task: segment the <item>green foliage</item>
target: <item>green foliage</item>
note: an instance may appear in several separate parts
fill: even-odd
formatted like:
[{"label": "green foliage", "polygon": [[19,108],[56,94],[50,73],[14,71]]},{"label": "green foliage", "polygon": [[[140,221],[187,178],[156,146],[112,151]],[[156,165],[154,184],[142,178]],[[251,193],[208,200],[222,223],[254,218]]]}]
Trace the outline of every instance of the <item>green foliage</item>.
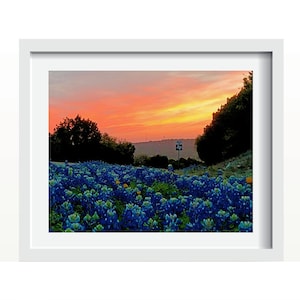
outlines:
[{"label": "green foliage", "polygon": [[51,209],[49,216],[49,221],[50,231],[57,232],[61,232],[63,231],[62,220],[62,215],[52,210]]},{"label": "green foliage", "polygon": [[153,221],[155,221],[160,229],[161,231],[163,228],[163,222],[159,215],[157,214],[155,214],[153,218]]},{"label": "green foliage", "polygon": [[75,206],[74,211],[80,215],[82,215],[84,211],[83,207],[81,207],[83,206],[78,204],[76,205]]},{"label": "green foliage", "polygon": [[173,184],[166,182],[155,181],[152,185],[151,188],[156,192],[160,192],[163,196],[163,197],[168,199],[171,197],[176,197],[181,194],[177,187]]},{"label": "green foliage", "polygon": [[94,227],[93,232],[100,232],[104,230],[104,227],[100,224],[98,224],[98,225]]},{"label": "green foliage", "polygon": [[253,75],[250,71],[248,78],[244,78],[244,85],[240,92],[227,100],[226,104],[221,106],[213,115],[212,123],[205,127],[203,135],[197,137],[196,142],[197,151],[200,159],[204,161],[208,165],[214,164],[238,155],[252,148],[252,87]]},{"label": "green foliage", "polygon": [[181,224],[180,222],[179,229],[181,230],[185,230],[186,227],[189,222],[190,224],[190,219],[186,213],[187,212],[183,212],[183,213],[180,217]]},{"label": "green foliage", "polygon": [[114,201],[115,205],[115,209],[118,215],[119,217],[120,215],[120,220],[122,219],[121,216],[122,216],[124,211],[126,207],[126,203],[125,202],[118,199]]}]

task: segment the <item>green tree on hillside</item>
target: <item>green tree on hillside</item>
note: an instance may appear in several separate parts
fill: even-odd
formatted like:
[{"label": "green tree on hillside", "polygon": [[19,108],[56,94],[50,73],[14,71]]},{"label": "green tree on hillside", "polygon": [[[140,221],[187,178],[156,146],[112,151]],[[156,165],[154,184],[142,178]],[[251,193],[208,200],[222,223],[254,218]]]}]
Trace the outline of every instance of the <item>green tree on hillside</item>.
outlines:
[{"label": "green tree on hillside", "polygon": [[219,108],[217,112],[213,113],[212,122],[204,128],[204,133],[196,138],[196,145],[199,158],[209,165],[217,163],[240,154],[252,148],[252,96],[253,74],[251,71],[246,79],[245,77],[243,87],[239,93],[227,99],[227,103]]}]

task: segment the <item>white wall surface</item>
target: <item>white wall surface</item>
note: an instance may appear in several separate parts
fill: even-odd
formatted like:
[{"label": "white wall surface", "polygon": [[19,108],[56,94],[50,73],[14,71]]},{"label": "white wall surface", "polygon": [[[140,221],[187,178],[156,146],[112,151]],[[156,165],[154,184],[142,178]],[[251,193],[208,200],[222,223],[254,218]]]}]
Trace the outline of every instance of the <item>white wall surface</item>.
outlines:
[{"label": "white wall surface", "polygon": [[[60,0],[44,1],[29,0],[25,1],[10,0],[0,4],[0,117],[1,138],[0,157],[0,262],[0,299],[179,299],[227,299],[300,299],[295,273],[300,269],[300,197],[298,193],[300,164],[299,147],[299,118],[300,114],[299,81],[300,57],[298,1],[243,1],[233,0],[188,1],[167,0],[137,1],[100,1],[64,1]],[[285,260],[293,262],[275,263],[139,263],[54,263],[18,263],[18,180],[18,49],[19,38],[184,38],[256,38],[284,38],[284,61],[285,65],[284,80],[284,195],[284,237]]]}]

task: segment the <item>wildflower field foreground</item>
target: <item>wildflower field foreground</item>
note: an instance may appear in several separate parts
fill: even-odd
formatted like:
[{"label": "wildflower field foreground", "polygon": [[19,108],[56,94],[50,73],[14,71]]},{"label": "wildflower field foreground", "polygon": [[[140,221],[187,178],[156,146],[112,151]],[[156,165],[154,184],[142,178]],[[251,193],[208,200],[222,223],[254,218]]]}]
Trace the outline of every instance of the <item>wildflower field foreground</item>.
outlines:
[{"label": "wildflower field foreground", "polygon": [[252,232],[252,185],[246,177],[239,177],[231,176],[227,178],[223,177],[221,172],[215,177],[204,174],[200,176],[180,175],[170,171],[153,168],[111,164],[97,161],[73,164],[59,164],[50,162],[49,167],[49,232],[102,232],[125,231],[129,232],[154,231],[166,232],[171,231],[192,232]]}]

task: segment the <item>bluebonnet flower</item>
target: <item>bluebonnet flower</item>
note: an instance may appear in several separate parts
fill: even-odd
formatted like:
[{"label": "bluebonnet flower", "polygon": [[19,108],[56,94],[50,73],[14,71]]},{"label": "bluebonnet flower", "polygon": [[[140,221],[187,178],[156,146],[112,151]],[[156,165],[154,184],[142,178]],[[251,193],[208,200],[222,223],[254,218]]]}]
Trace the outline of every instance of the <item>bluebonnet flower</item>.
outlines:
[{"label": "bluebonnet flower", "polygon": [[70,229],[72,229],[74,231],[83,231],[85,230],[84,226],[83,226],[79,223],[71,223],[70,225]]},{"label": "bluebonnet flower", "polygon": [[238,228],[238,224],[240,223],[240,219],[237,214],[233,213],[230,217],[228,221],[228,224],[227,225],[229,230],[235,230],[233,229]]},{"label": "bluebonnet flower", "polygon": [[99,232],[104,230],[104,227],[100,224],[96,225],[92,230],[94,232]]},{"label": "bluebonnet flower", "polygon": [[70,215],[74,212],[73,207],[70,201],[66,201],[62,203],[60,207],[59,211],[62,215],[66,216]]},{"label": "bluebonnet flower", "polygon": [[[153,168],[112,165],[101,162],[87,162],[83,163],[60,165],[53,163],[49,163],[49,206],[51,213],[52,228],[61,228],[65,231],[117,231],[121,230],[138,231],[151,231],[164,230],[177,231],[181,230],[192,231],[252,231],[252,186],[244,176],[239,178],[232,176],[227,179],[223,178],[220,171],[216,178],[207,175],[199,176],[178,175],[173,172]],[[60,215],[62,226],[56,223],[55,214]]]},{"label": "bluebonnet flower", "polygon": [[78,213],[74,213],[68,216],[68,218],[69,222],[73,223],[77,223],[80,222],[80,215]]},{"label": "bluebonnet flower", "polygon": [[95,211],[93,215],[91,216],[90,214],[86,214],[84,218],[83,217],[83,222],[84,226],[86,229],[87,230],[92,230],[99,222],[100,218],[96,211]]},{"label": "bluebonnet flower", "polygon": [[252,232],[252,222],[248,221],[241,221],[239,225],[238,226],[239,231],[242,232]]},{"label": "bluebonnet flower", "polygon": [[142,231],[143,225],[147,218],[146,214],[138,205],[134,204],[126,204],[126,207],[123,213],[122,220],[122,226],[125,230],[138,231]]},{"label": "bluebonnet flower", "polygon": [[142,204],[141,208],[144,213],[145,211],[146,216],[149,217],[150,217],[154,216],[155,212],[154,210],[151,202],[151,198],[149,197],[145,197],[145,200]]},{"label": "bluebonnet flower", "polygon": [[169,172],[173,172],[174,170],[173,165],[172,164],[168,164],[168,170]]},{"label": "bluebonnet flower", "polygon": [[164,231],[168,232],[171,231],[178,231],[180,223],[180,221],[177,216],[176,214],[166,214],[164,222]]},{"label": "bluebonnet flower", "polygon": [[205,231],[214,231],[215,224],[213,219],[209,218],[205,219],[204,218],[201,222],[201,224],[204,232]]},{"label": "bluebonnet flower", "polygon": [[159,226],[157,221],[151,218],[149,218],[143,225],[144,230],[147,231],[159,231]]}]

